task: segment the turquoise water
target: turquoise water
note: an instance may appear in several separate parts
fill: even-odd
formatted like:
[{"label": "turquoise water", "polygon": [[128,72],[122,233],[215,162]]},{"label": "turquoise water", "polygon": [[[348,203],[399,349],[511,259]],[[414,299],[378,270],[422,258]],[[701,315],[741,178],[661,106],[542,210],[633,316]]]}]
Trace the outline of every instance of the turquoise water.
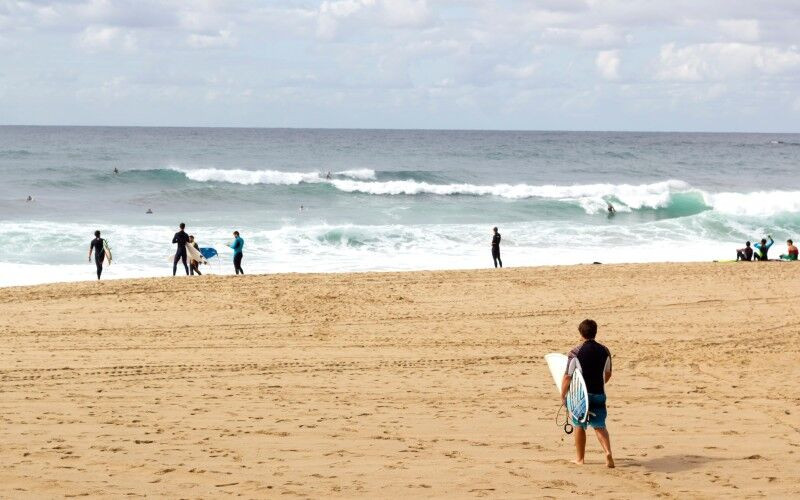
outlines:
[{"label": "turquoise water", "polygon": [[[93,229],[100,229],[113,245],[116,261],[107,272],[109,278],[170,275],[171,236],[182,220],[203,246],[216,246],[222,257],[212,265],[212,272],[231,273],[230,253],[225,246],[235,228],[246,238],[244,269],[251,272],[472,268],[490,265],[491,226],[498,225],[503,236],[503,257],[507,266],[592,262],[669,261],[727,259],[742,242],[771,232],[779,241],[800,231],[800,135],[740,134],[327,130],[47,127],[0,127],[0,285],[92,278],[92,266],[85,261]],[[605,213],[609,201],[618,209],[614,218]]]}]

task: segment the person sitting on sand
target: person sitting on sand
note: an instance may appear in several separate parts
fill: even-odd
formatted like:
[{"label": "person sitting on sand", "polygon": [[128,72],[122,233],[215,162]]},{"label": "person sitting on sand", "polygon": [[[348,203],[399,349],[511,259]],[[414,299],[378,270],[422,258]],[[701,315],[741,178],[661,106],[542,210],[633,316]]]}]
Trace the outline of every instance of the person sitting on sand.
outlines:
[{"label": "person sitting on sand", "polygon": [[[203,275],[199,270],[199,264],[201,264],[197,260],[191,259],[190,264],[190,275],[198,274],[196,275]],[[194,235],[190,235],[188,244],[192,245],[192,247],[199,251],[199,246],[195,239]]]},{"label": "person sitting on sand", "polygon": [[572,422],[575,429],[575,443],[577,455],[575,463],[584,464],[587,424],[593,428],[606,455],[606,463],[609,468],[615,467],[610,444],[610,437],[605,424],[607,413],[604,386],[610,379],[612,374],[611,355],[609,349],[596,341],[597,325],[595,321],[588,319],[580,323],[578,329],[583,342],[571,350],[568,356],[567,370],[563,377],[561,394],[562,400],[566,406],[566,398],[574,372],[579,367],[583,376],[588,394],[589,414],[588,422],[580,422],[573,417]]},{"label": "person sitting on sand", "polygon": [[752,261],[753,255],[753,249],[751,246],[751,242],[747,241],[744,248],[737,249],[736,261]]},{"label": "person sitting on sand", "polygon": [[756,259],[760,261],[768,261],[768,251],[774,242],[770,234],[769,236],[768,234],[769,242],[767,242],[767,239],[762,238],[760,242],[754,245],[755,249],[759,251],[759,252],[755,254]]},{"label": "person sitting on sand", "polygon": [[797,261],[798,259],[798,248],[793,245],[793,241],[789,238],[787,241],[787,254],[780,255],[780,260]]}]

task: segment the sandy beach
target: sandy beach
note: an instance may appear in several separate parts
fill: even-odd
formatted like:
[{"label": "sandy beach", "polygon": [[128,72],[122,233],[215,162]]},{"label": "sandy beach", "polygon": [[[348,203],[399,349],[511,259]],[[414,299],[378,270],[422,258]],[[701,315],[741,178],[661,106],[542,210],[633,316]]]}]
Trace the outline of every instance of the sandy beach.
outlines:
[{"label": "sandy beach", "polygon": [[[283,495],[317,497],[569,497],[586,493],[605,498],[677,497],[787,497],[800,495],[800,341],[798,337],[800,268],[797,264],[711,263],[580,266],[471,271],[139,279],[0,289],[0,498],[79,496],[266,497]],[[598,338],[614,353],[614,376],[608,387],[609,427],[618,468],[608,471],[594,436],[589,436],[586,466],[572,465],[573,443],[554,422],[559,403],[543,354],[566,351],[578,342],[576,325],[587,317],[600,323]]]}]

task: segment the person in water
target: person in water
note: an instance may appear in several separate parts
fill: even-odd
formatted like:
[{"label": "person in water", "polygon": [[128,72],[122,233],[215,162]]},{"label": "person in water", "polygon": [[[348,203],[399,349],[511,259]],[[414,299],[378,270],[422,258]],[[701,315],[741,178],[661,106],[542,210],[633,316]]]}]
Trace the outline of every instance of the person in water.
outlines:
[{"label": "person in water", "polygon": [[607,202],[607,210],[609,215],[614,215],[616,212],[616,210],[614,206],[609,202]]},{"label": "person in water", "polygon": [[153,213],[152,209],[148,208],[148,210],[144,213],[149,214],[153,214]]},{"label": "person in water", "polygon": [[587,425],[592,427],[606,455],[606,461],[607,467],[611,468],[615,466],[612,454],[609,434],[607,430],[605,421],[607,416],[606,397],[603,386],[610,380],[612,373],[611,355],[609,349],[596,341],[597,323],[590,319],[586,319],[577,327],[583,342],[569,352],[567,369],[563,377],[561,389],[562,402],[566,405],[566,398],[574,372],[579,366],[583,376],[588,394],[589,412],[588,422],[580,422],[573,417],[572,424],[575,429],[576,464],[584,464]]},{"label": "person in water", "polygon": [[189,241],[189,237],[185,230],[185,223],[181,222],[179,226],[180,230],[173,237],[172,243],[177,244],[176,255],[175,253],[173,264],[173,276],[176,275],[178,261],[182,261],[187,276],[190,272],[187,262],[187,254],[186,245]]},{"label": "person in water", "polygon": [[789,238],[787,241],[787,254],[780,255],[780,260],[797,261],[798,259],[798,248],[793,245],[793,241]]},{"label": "person in water", "polygon": [[737,249],[736,261],[752,261],[753,255],[753,249],[751,246],[751,242],[747,241],[744,248]]},{"label": "person in water", "polygon": [[762,238],[760,242],[755,244],[754,247],[759,252],[755,254],[756,259],[760,261],[768,261],[768,251],[774,242],[771,236],[772,235],[768,235],[769,242],[767,242],[767,239]]},{"label": "person in water", "polygon": [[501,268],[503,267],[502,262],[500,255],[500,246],[501,236],[499,232],[497,227],[493,227],[493,236],[491,244],[492,254],[495,269],[499,266]]},{"label": "person in water", "polygon": [[117,167],[114,168],[114,173],[115,175],[119,174],[119,171]]},{"label": "person in water", "polygon": [[33,199],[31,195],[28,195],[26,201],[29,202],[33,201]]},{"label": "person in water", "polygon": [[95,238],[90,243],[88,256],[90,263],[92,258],[92,254],[94,251],[97,279],[100,280],[103,269],[103,263],[105,256],[105,240],[100,237],[101,233],[98,229],[94,234]]},{"label": "person in water", "polygon": [[[195,275],[193,274],[202,275],[202,274],[199,270],[199,266],[200,262],[196,260],[192,259],[190,263],[190,274]],[[195,239],[194,235],[189,235],[189,244],[199,252],[199,246]]]},{"label": "person in water", "polygon": [[240,274],[245,275],[241,266],[243,255],[244,240],[240,236],[238,231],[233,231],[234,241],[229,246],[234,250],[233,261],[236,275]]}]

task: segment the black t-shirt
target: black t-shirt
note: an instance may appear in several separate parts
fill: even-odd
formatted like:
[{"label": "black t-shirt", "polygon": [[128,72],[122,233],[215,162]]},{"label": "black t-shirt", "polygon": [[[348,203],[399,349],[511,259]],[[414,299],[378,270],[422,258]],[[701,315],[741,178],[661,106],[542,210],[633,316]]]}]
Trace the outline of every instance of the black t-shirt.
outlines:
[{"label": "black t-shirt", "polygon": [[104,253],[104,239],[97,237],[90,242],[90,249],[94,249],[95,257]]},{"label": "black t-shirt", "polygon": [[189,240],[189,235],[184,231],[182,230],[174,234],[173,243],[178,244],[178,249],[185,249],[185,245]]},{"label": "black t-shirt", "polygon": [[501,236],[499,233],[495,233],[492,240],[492,246],[495,247],[499,247],[500,242],[501,240]]},{"label": "black t-shirt", "polygon": [[611,355],[609,350],[604,346],[594,340],[585,340],[583,343],[572,349],[568,355],[569,362],[568,363],[567,374],[570,376],[579,365],[587,388],[587,392],[591,394],[604,394],[604,374],[611,371]]}]

